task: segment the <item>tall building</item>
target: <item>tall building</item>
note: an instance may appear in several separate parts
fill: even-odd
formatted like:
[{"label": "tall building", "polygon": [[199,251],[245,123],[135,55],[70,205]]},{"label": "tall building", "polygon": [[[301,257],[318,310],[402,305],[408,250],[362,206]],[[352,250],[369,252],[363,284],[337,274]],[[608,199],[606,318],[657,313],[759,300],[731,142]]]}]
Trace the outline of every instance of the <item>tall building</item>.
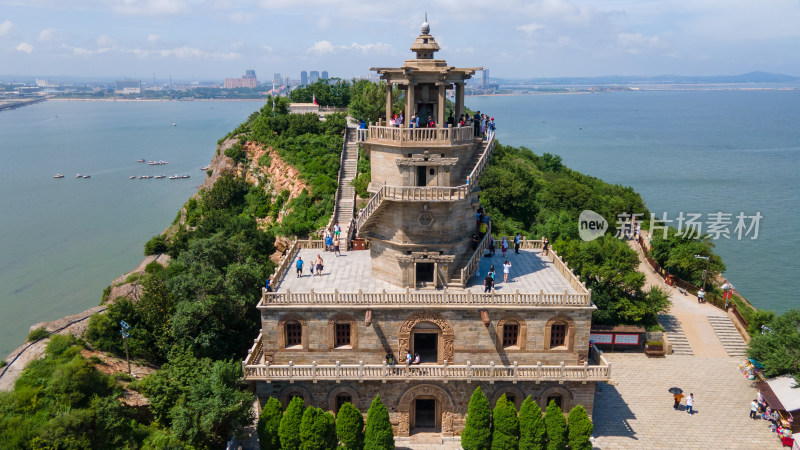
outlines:
[{"label": "tall building", "polygon": [[310,74],[310,83],[312,83],[312,84],[318,81],[319,79],[319,72],[317,71],[311,71]]},{"label": "tall building", "polygon": [[489,85],[489,70],[485,69],[483,69],[481,75],[481,88],[484,89],[488,89]]},{"label": "tall building", "polygon": [[274,73],[273,82],[276,86],[281,86],[283,81],[283,79],[280,73]]},{"label": "tall building", "polygon": [[242,88],[256,88],[258,84],[257,78],[254,70],[250,69],[252,70],[247,70],[244,76],[240,78],[225,78],[223,87],[227,89]]},{"label": "tall building", "polygon": [[[433,430],[451,438],[463,432],[470,395],[477,386],[489,397],[492,407],[503,394],[519,408],[528,395],[544,409],[553,400],[565,411],[581,403],[591,415],[596,382],[609,380],[609,365],[591,361],[589,338],[592,311],[591,294],[554,251],[543,255],[541,240],[522,240],[520,253],[510,255],[512,279],[487,292],[481,283],[491,263],[502,269],[501,256],[485,257],[491,237],[491,222],[480,219],[478,181],[494,149],[495,140],[476,137],[472,127],[446,127],[445,100],[448,89],[454,91],[456,116],[464,112],[464,84],[481,67],[457,68],[434,56],[439,49],[426,21],[411,48],[416,56],[397,68],[373,68],[386,83],[386,116],[392,115],[391,91],[396,87],[405,91],[405,124],[399,129],[382,121],[356,133],[348,129],[345,139],[354,146],[358,141],[370,156],[372,181],[367,189],[373,195],[355,220],[342,224],[345,240],[355,235],[365,239],[370,250],[352,250],[342,259],[322,251],[322,241],[296,241],[272,278],[274,291],[263,291],[259,305],[263,327],[244,363],[245,378],[252,383],[262,404],[269,395],[278,398],[285,406],[292,397],[302,397],[306,404],[334,412],[346,401],[365,412],[378,393],[388,409],[395,436],[407,436],[417,430]],[[320,254],[325,256],[324,277],[296,276],[294,268],[301,259],[310,263]],[[434,122],[435,127],[409,128],[413,114]],[[336,207],[351,209],[333,217],[350,217],[353,205],[342,202]],[[352,159],[348,145],[343,158]],[[411,364],[405,363],[407,355],[414,355]]]},{"label": "tall building", "polygon": [[321,79],[325,80],[329,79],[328,72],[326,71],[322,71],[321,74]]},{"label": "tall building", "polygon": [[307,85],[308,83],[308,75],[306,71],[301,71],[300,76],[300,85],[303,86]]}]

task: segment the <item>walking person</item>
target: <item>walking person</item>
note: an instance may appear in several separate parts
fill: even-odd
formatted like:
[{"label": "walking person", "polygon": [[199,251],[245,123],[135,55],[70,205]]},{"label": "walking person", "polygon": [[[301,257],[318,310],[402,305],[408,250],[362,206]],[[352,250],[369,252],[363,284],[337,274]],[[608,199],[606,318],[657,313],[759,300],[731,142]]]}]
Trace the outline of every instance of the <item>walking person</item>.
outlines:
[{"label": "walking person", "polygon": [[687,397],[686,402],[686,407],[687,413],[691,415],[693,414],[693,410],[694,400],[693,393],[690,393],[689,397]]},{"label": "walking person", "polygon": [[519,254],[520,245],[521,243],[522,237],[520,233],[517,233],[515,237],[514,236],[515,254]]},{"label": "walking person", "polygon": [[549,254],[549,247],[550,243],[548,238],[546,237],[542,237],[543,241],[542,256],[548,256]]},{"label": "walking person", "polygon": [[758,404],[756,399],[753,399],[751,403],[750,418],[754,420],[758,418]]},{"label": "walking person", "polygon": [[273,292],[271,286],[271,281],[269,277],[267,277],[265,284],[266,293],[267,292]]},{"label": "walking person", "polygon": [[679,410],[679,407],[681,402],[683,398],[684,397],[682,393],[676,393],[678,394],[674,394],[674,403],[673,407],[675,410]]},{"label": "walking person", "polygon": [[496,248],[495,247],[495,242],[493,237],[490,233],[489,239],[489,243],[488,244],[490,252],[490,256],[493,257],[495,253]]},{"label": "walking person", "polygon": [[340,236],[341,228],[338,222],[337,221],[334,225],[334,235],[337,240]]},{"label": "walking person", "polygon": [[487,274],[487,275],[484,280],[484,293],[490,293],[494,282],[494,280],[491,274]]},{"label": "walking person", "polygon": [[701,288],[697,293],[698,303],[704,303],[705,301],[704,299],[705,295],[705,291]]},{"label": "walking person", "polygon": [[336,257],[340,256],[341,255],[340,250],[340,241],[337,237],[334,241],[334,253]]},{"label": "walking person", "polygon": [[323,260],[320,254],[318,254],[316,258],[315,264],[316,266],[316,276],[322,276],[323,264]]},{"label": "walking person", "polygon": [[507,250],[508,250],[509,245],[506,237],[504,236],[502,240],[501,247],[502,254],[504,259],[505,259]]},{"label": "walking person", "polygon": [[333,240],[329,232],[326,229],[325,246],[325,250],[328,251],[332,251],[332,248]]},{"label": "walking person", "polygon": [[298,261],[296,263],[296,270],[297,276],[299,279],[302,275],[303,265],[304,263],[301,257],[298,257]]},{"label": "walking person", "polygon": [[508,282],[508,278],[512,264],[507,260],[506,260],[503,265],[504,281],[504,283]]}]

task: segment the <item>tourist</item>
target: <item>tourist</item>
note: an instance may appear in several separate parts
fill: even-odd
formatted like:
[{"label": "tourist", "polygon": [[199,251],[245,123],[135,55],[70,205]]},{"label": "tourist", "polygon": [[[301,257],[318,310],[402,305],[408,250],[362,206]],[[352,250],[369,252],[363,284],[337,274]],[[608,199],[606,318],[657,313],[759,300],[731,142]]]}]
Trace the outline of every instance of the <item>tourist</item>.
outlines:
[{"label": "tourist", "polygon": [[723,291],[723,299],[727,301],[731,299],[732,295],[733,286],[726,278],[723,283],[721,287]]},{"label": "tourist", "polygon": [[419,115],[417,114],[415,114],[413,118],[414,120],[414,128],[418,128],[420,127],[419,122]]},{"label": "tourist", "polygon": [[490,233],[489,238],[489,245],[490,257],[493,257],[495,253],[496,248],[495,247],[495,242],[493,237]]},{"label": "tourist", "polygon": [[481,115],[480,120],[479,131],[480,129],[480,135],[483,140],[485,140],[486,136],[486,117],[485,115]]},{"label": "tourist", "polygon": [[325,250],[328,251],[332,251],[332,247],[333,241],[331,236],[329,232],[326,229],[325,245]]},{"label": "tourist", "polygon": [[316,258],[315,264],[316,266],[317,276],[322,276],[323,264],[323,259],[322,259],[320,254],[318,254]]},{"label": "tourist", "polygon": [[412,363],[412,356],[410,352],[407,352],[406,355],[406,364],[409,365]]},{"label": "tourist", "polygon": [[542,236],[543,241],[542,256],[548,256],[549,254],[549,238]]},{"label": "tourist", "polygon": [[390,352],[386,354],[385,360],[388,365],[394,365],[395,363],[393,356]]},{"label": "tourist", "polygon": [[303,265],[303,261],[301,257],[298,257],[298,259],[296,263],[296,270],[297,276],[298,278],[302,276]]},{"label": "tourist", "polygon": [[452,112],[451,112],[447,120],[447,127],[450,128],[454,127],[454,118]]},{"label": "tourist", "polygon": [[486,234],[488,230],[488,226],[487,223],[482,221],[479,226],[479,231],[481,235],[482,236]]},{"label": "tourist", "polygon": [[338,222],[335,222],[334,227],[334,237],[338,239],[340,235],[341,229],[341,228]]},{"label": "tourist", "polygon": [[754,419],[754,420],[758,418],[757,412],[758,410],[758,404],[756,399],[754,399],[751,403],[750,418]]},{"label": "tourist", "polygon": [[265,288],[267,292],[272,292],[271,283],[271,281],[269,277],[266,280],[265,284]]},{"label": "tourist", "polygon": [[420,364],[421,360],[420,355],[419,353],[415,353],[414,359],[412,363],[413,364],[417,365]]},{"label": "tourist", "polygon": [[514,239],[515,249],[515,254],[519,254],[519,251],[521,243],[522,237],[520,233],[517,233]]},{"label": "tourist", "polygon": [[480,111],[476,111],[478,112],[472,117],[473,123],[474,137],[480,137]]},{"label": "tourist", "polygon": [[489,133],[489,139],[491,139],[494,135],[496,127],[494,120],[494,118],[492,117],[488,125]]},{"label": "tourist", "polygon": [[759,389],[758,393],[757,400],[759,404],[764,404],[765,402],[764,397],[761,391]]},{"label": "tourist", "polygon": [[686,402],[686,407],[687,413],[691,415],[693,414],[693,410],[694,400],[693,393],[690,393],[689,397],[687,397]]},{"label": "tourist", "polygon": [[479,231],[480,231],[480,227],[482,216],[482,212],[480,208],[476,211],[476,230]]},{"label": "tourist", "polygon": [[480,243],[480,241],[477,234],[473,234],[472,237],[472,247],[473,251],[476,250],[477,250],[478,246]]},{"label": "tourist", "polygon": [[341,255],[340,250],[340,241],[338,238],[334,240],[334,252],[336,257],[340,256]]},{"label": "tourist", "polygon": [[494,265],[490,265],[489,274],[492,278],[493,282],[494,285],[494,281],[496,278],[496,274]]},{"label": "tourist", "polygon": [[315,264],[311,263],[309,266],[310,273],[313,278],[314,275]]},{"label": "tourist", "polygon": [[490,274],[487,274],[486,278],[484,280],[484,293],[490,293],[493,285],[494,280]]},{"label": "tourist", "polygon": [[698,303],[704,303],[705,291],[701,288],[697,293]]},{"label": "tourist", "polygon": [[501,247],[501,249],[503,257],[504,258],[506,257],[506,253],[508,249],[509,245],[507,241],[507,239],[505,235],[502,240]]},{"label": "tourist", "polygon": [[512,264],[507,260],[506,260],[503,265],[504,277],[504,283],[508,282],[508,278]]},{"label": "tourist", "polygon": [[681,402],[683,398],[684,397],[682,393],[676,393],[678,394],[674,394],[674,403],[673,407],[675,410],[679,410],[679,407]]},{"label": "tourist", "polygon": [[430,128],[434,128],[436,127],[436,123],[435,122],[430,115],[428,118],[428,127]]}]

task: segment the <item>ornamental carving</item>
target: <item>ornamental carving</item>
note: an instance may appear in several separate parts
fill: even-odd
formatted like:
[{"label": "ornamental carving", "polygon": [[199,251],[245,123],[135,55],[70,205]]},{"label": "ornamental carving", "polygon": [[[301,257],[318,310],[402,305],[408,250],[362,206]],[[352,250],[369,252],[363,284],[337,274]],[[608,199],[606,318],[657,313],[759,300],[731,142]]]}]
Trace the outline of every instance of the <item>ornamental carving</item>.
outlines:
[{"label": "ornamental carving", "polygon": [[455,166],[458,162],[458,157],[445,157],[440,154],[431,154],[427,151],[421,154],[414,154],[410,157],[396,158],[397,167],[431,166]]},{"label": "ornamental carving", "polygon": [[455,412],[455,403],[449,392],[438,386],[426,384],[422,384],[410,388],[402,395],[398,401],[396,410],[400,413],[401,419],[399,425],[400,433],[409,433],[407,418],[411,410],[411,404],[416,398],[423,397],[433,397],[440,406],[441,416],[441,423],[442,433],[453,433],[453,415]]},{"label": "ornamental carving", "polygon": [[434,220],[433,216],[429,213],[428,212],[424,212],[419,215],[418,219],[418,223],[423,226],[429,226],[433,224]]},{"label": "ornamental carving", "polygon": [[442,342],[440,347],[441,353],[441,359],[449,362],[453,362],[454,354],[454,332],[452,327],[446,319],[438,313],[431,311],[421,311],[413,314],[406,319],[401,326],[399,332],[399,355],[404,356],[409,350],[409,343],[412,329],[421,322],[429,322],[435,324],[442,332]]}]

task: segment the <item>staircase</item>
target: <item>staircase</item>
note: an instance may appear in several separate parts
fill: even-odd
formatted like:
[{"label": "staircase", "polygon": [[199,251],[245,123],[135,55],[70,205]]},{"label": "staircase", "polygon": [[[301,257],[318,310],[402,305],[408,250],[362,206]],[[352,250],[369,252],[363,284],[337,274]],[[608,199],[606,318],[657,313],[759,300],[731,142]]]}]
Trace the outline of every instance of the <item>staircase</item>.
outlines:
[{"label": "staircase", "polygon": [[355,189],[350,183],[357,176],[358,153],[358,144],[356,140],[357,135],[355,127],[348,127],[346,132],[340,169],[340,180],[335,201],[335,208],[332,219],[332,225],[338,222],[342,228],[342,235],[349,237],[350,233],[349,227],[354,216],[353,215],[355,207]]},{"label": "staircase", "polygon": [[742,357],[746,355],[747,346],[736,328],[727,316],[706,316],[708,320],[727,353],[730,357]]},{"label": "staircase", "polygon": [[664,327],[667,338],[672,346],[672,351],[674,355],[693,355],[693,352],[683,331],[680,323],[675,316],[667,314],[658,315],[658,322]]}]

